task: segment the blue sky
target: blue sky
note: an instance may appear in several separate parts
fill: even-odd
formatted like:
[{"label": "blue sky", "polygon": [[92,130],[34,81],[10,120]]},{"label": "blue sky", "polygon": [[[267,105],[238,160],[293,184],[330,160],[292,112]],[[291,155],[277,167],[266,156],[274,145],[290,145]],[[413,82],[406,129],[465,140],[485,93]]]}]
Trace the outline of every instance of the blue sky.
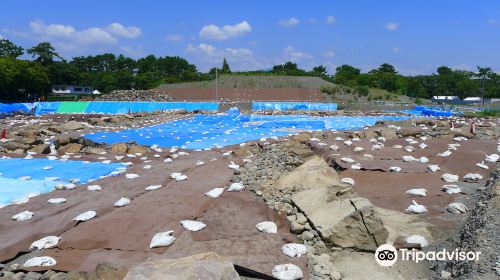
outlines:
[{"label": "blue sky", "polygon": [[331,74],[340,64],[349,64],[367,71],[385,62],[393,64],[400,73],[412,75],[433,73],[439,65],[447,65],[457,69],[474,70],[476,65],[489,66],[500,72],[500,1],[474,0],[404,0],[296,1],[192,1],[158,1],[146,0],[138,1],[110,0],[46,1],[6,0],[1,3],[0,35],[26,48],[42,41],[50,41],[65,58],[106,52],[121,53],[136,58],[151,54],[160,56],[177,55],[184,57],[204,71],[214,66],[220,66],[222,57],[226,57],[233,70],[256,70],[269,68],[273,65],[291,60],[307,70],[318,64],[326,65]]}]

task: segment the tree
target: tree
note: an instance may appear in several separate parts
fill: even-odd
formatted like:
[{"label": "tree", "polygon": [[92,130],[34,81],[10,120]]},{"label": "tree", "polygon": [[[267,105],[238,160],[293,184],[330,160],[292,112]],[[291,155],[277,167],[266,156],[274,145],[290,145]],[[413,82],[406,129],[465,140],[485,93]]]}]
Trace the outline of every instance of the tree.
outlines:
[{"label": "tree", "polygon": [[335,83],[350,86],[355,86],[357,85],[361,70],[352,66],[344,64],[336,68],[336,71],[334,79]]},{"label": "tree", "polygon": [[318,65],[313,68],[313,72],[315,72],[317,73],[321,76],[325,76],[327,75],[327,71],[326,67],[322,65]]},{"label": "tree", "polygon": [[16,58],[22,55],[23,53],[23,48],[19,46],[16,45],[10,41],[6,39],[1,39],[0,42],[0,58],[5,58],[7,57]]},{"label": "tree", "polygon": [[484,67],[477,66],[478,71],[479,72],[475,75],[480,78],[482,82],[481,91],[482,104],[482,108],[484,108],[484,100],[485,82],[486,78],[488,77],[488,78],[492,76],[493,74],[493,72],[491,68],[489,67]]},{"label": "tree", "polygon": [[35,60],[39,62],[43,65],[47,65],[53,62],[54,57],[56,57],[64,61],[64,59],[57,53],[55,51],[54,47],[48,42],[43,42],[27,50],[27,53],[32,55],[33,58],[37,57]]},{"label": "tree", "polygon": [[381,65],[380,65],[378,69],[378,72],[386,73],[397,74],[396,70],[395,69],[391,64],[385,63]]},{"label": "tree", "polygon": [[226,74],[231,73],[231,71],[228,63],[227,62],[226,58],[224,56],[221,72],[222,74]]}]

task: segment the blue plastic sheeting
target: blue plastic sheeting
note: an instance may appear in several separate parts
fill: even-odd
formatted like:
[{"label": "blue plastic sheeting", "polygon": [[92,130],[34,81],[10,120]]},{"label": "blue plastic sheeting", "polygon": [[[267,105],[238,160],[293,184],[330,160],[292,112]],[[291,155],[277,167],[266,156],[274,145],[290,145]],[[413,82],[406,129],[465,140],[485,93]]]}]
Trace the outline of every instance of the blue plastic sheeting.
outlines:
[{"label": "blue plastic sheeting", "polygon": [[333,111],[337,110],[337,104],[333,103],[319,103],[297,102],[253,102],[252,106],[252,110],[256,111],[265,110],[274,110],[278,111],[291,110],[316,110],[329,111]]},{"label": "blue plastic sheeting", "polygon": [[245,115],[234,116],[228,115],[197,115],[191,118],[135,129],[130,129],[117,132],[102,132],[89,134],[85,136],[96,142],[105,142],[110,144],[132,140],[144,145],[158,145],[164,147],[170,147],[174,146],[189,149],[200,149],[226,146],[259,139],[264,137],[269,138],[275,136],[285,136],[306,130],[328,130],[359,129],[365,126],[374,125],[377,120],[403,120],[409,117],[380,116],[374,117],[315,117],[302,115],[296,116],[279,116]]},{"label": "blue plastic sheeting", "polygon": [[50,114],[55,114],[60,104],[60,102],[37,102],[39,103],[34,103],[36,106],[35,114],[37,115]]},{"label": "blue plastic sheeting", "polygon": [[0,103],[0,113],[9,113],[19,111],[20,111],[27,113],[31,111],[32,105],[31,103],[20,103],[4,104]]},{"label": "blue plastic sheeting", "polygon": [[92,102],[90,101],[84,113],[120,114],[140,112],[150,112],[164,110],[183,109],[189,111],[202,110],[213,111],[217,111],[219,104],[215,102],[115,102],[111,101],[107,102]]},{"label": "blue plastic sheeting", "polygon": [[449,117],[453,116],[453,112],[449,111],[444,111],[433,109],[435,110],[429,109],[427,109],[422,111],[422,115],[428,116],[445,117]]},{"label": "blue plastic sheeting", "polygon": [[[14,200],[20,199],[27,196],[30,193],[43,193],[50,192],[56,184],[69,182],[72,179],[79,179],[81,183],[86,183],[98,179],[102,176],[108,175],[123,165],[118,163],[105,164],[100,162],[93,162],[85,163],[81,161],[73,161],[71,160],[65,161],[42,159],[33,159],[29,160],[22,158],[2,158],[0,161],[0,204],[7,204]],[[54,181],[46,180],[47,177],[56,177],[60,180]],[[32,180],[26,180],[18,179],[23,176],[30,176]],[[44,166],[52,166],[51,170],[44,170]]]}]

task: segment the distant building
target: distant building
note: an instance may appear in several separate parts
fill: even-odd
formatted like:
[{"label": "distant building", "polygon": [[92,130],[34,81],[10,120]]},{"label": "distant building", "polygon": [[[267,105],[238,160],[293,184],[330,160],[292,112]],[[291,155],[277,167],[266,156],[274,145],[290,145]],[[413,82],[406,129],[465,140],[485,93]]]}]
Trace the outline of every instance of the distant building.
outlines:
[{"label": "distant building", "polygon": [[468,103],[478,103],[482,102],[482,99],[479,97],[468,97],[464,99],[463,102]]},{"label": "distant building", "polygon": [[93,94],[93,87],[74,85],[52,85],[51,95],[56,96],[79,95],[82,94]]},{"label": "distant building", "polygon": [[459,100],[461,99],[457,96],[433,96],[431,99],[431,101],[435,102],[446,103],[453,103],[461,101]]}]

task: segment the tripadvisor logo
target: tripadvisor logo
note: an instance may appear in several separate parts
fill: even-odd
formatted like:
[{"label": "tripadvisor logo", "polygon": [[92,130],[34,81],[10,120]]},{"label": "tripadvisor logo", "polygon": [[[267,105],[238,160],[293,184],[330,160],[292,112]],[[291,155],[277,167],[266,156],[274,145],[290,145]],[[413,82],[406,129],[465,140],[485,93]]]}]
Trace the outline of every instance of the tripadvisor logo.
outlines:
[{"label": "tripadvisor logo", "polygon": [[481,252],[465,251],[461,251],[457,249],[451,251],[444,249],[437,251],[428,251],[426,252],[413,249],[412,250],[406,249],[402,249],[398,250],[393,246],[389,244],[383,244],[377,248],[374,255],[376,262],[380,265],[385,267],[394,265],[397,261],[399,256],[401,261],[413,261],[417,263],[425,260],[430,261],[478,261]]}]

